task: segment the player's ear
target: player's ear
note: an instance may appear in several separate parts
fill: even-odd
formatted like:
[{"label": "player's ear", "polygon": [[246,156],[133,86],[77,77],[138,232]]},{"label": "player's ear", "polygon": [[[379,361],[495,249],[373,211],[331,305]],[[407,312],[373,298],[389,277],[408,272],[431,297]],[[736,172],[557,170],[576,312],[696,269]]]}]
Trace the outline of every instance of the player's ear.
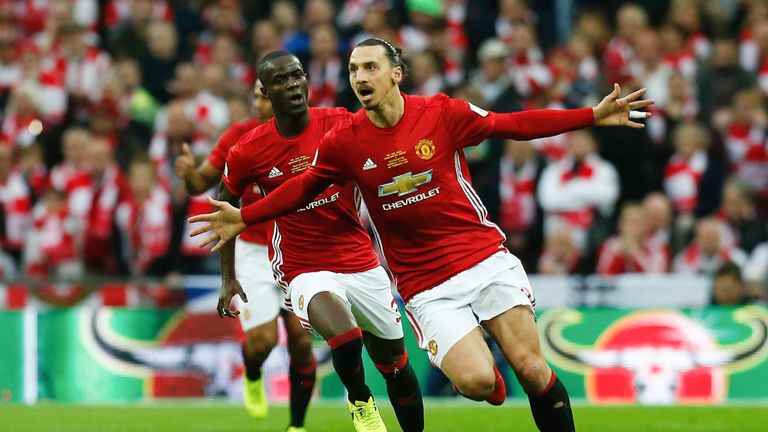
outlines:
[{"label": "player's ear", "polygon": [[391,77],[394,83],[398,84],[402,81],[403,77],[403,71],[402,66],[397,66],[393,68]]},{"label": "player's ear", "polygon": [[259,89],[262,95],[266,97],[270,97],[268,95],[268,92],[265,86],[262,85]]}]

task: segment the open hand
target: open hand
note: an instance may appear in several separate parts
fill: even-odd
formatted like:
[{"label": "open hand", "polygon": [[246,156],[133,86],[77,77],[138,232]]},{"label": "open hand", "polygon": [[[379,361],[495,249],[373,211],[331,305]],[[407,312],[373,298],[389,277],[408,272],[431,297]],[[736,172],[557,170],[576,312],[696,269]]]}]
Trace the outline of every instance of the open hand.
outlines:
[{"label": "open hand", "polygon": [[621,91],[620,86],[615,83],[613,91],[608,95],[596,106],[593,109],[595,120],[595,125],[600,126],[626,126],[634,128],[645,128],[644,124],[632,121],[632,119],[645,119],[650,117],[651,113],[638,110],[652,105],[655,101],[651,99],[637,100],[646,92],[645,88],[640,89],[622,98],[619,98]]},{"label": "open hand", "polygon": [[244,230],[246,226],[242,219],[239,209],[224,201],[218,201],[208,196],[209,203],[218,211],[212,213],[197,215],[188,219],[189,223],[202,222],[207,222],[206,225],[191,231],[190,236],[196,236],[208,232],[213,233],[206,239],[197,245],[202,248],[214,242],[217,242],[212,249],[212,253],[218,251],[228,241],[234,238]]}]

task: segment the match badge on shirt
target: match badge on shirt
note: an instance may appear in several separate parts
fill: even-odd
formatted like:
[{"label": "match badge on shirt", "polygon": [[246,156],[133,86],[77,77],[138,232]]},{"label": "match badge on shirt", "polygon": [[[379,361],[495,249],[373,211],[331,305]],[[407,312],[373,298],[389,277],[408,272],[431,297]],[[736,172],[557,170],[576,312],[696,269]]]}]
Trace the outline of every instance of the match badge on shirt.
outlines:
[{"label": "match badge on shirt", "polygon": [[434,143],[430,140],[426,139],[422,139],[416,144],[415,148],[417,156],[422,159],[427,160],[431,159],[434,155],[435,151],[435,147]]},{"label": "match badge on shirt", "polygon": [[363,170],[369,170],[377,168],[377,166],[369,157],[364,164],[363,166]]},{"label": "match badge on shirt", "polygon": [[299,310],[303,310],[304,304],[304,296],[302,295],[301,294],[298,300],[298,304]]},{"label": "match badge on shirt", "polygon": [[433,357],[436,357],[438,353],[438,348],[437,344],[435,340],[430,340],[428,344],[428,349],[430,353]]}]

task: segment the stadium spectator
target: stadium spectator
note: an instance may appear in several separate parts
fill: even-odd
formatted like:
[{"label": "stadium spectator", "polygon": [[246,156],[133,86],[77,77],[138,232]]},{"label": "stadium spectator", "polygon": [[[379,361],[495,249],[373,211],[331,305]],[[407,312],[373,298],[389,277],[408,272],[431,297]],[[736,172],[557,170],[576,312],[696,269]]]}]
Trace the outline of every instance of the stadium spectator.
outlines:
[{"label": "stadium spectator", "polygon": [[509,59],[510,53],[508,46],[498,39],[488,39],[482,43],[477,55],[479,64],[479,68],[471,77],[468,85],[480,92],[489,109],[500,111],[511,111],[519,98],[512,85],[512,81],[507,71],[506,63]]},{"label": "stadium spectator", "polygon": [[24,249],[25,271],[28,276],[62,278],[72,280],[82,277],[83,273],[83,264],[79,251],[79,245],[71,213],[68,206],[66,194],[62,191],[50,188],[32,210],[33,223]]},{"label": "stadium spectator", "polygon": [[731,262],[726,262],[717,269],[713,276],[712,305],[727,305],[725,306],[740,305],[746,303],[747,299],[741,270],[739,266]]},{"label": "stadium spectator", "polygon": [[121,256],[115,252],[120,250],[120,239],[115,227],[115,213],[118,205],[128,197],[129,192],[127,182],[114,157],[113,147],[105,137],[93,137],[88,147],[86,162],[87,174],[78,179],[70,192],[70,209],[74,217],[85,223],[78,235],[82,235],[82,248],[86,271],[92,274],[103,275],[114,275],[125,274],[126,268]]},{"label": "stadium spectator", "polygon": [[536,186],[543,169],[544,162],[536,153],[531,141],[522,141],[506,140],[504,153],[500,161],[499,201],[500,199],[499,225],[507,237],[506,246],[526,264],[526,268],[532,268],[535,264],[538,252],[541,248],[541,219],[536,201]]},{"label": "stadium spectator", "polygon": [[[648,24],[647,14],[643,8],[636,4],[626,4],[617,11],[615,26],[616,32],[606,46],[603,57],[603,69],[606,74],[605,81],[609,83],[614,82],[621,84],[629,83],[636,74],[632,69],[631,63],[634,58],[634,43],[633,39],[646,29]],[[644,33],[644,39],[640,41],[650,44],[649,50],[654,48],[654,36],[648,33]]]},{"label": "stadium spectator", "polygon": [[439,58],[434,52],[428,51],[413,53],[410,60],[411,74],[411,78],[413,86],[411,93],[423,96],[432,96],[439,93],[444,93],[446,89],[446,83],[440,69]]},{"label": "stadium spectator", "polygon": [[573,236],[569,227],[562,225],[551,230],[546,236],[544,249],[538,263],[537,272],[544,275],[558,275],[565,276],[575,273],[580,270],[581,259],[581,255],[573,240]]},{"label": "stadium spectator", "polygon": [[67,192],[71,186],[74,179],[84,175],[86,168],[87,147],[91,139],[91,135],[88,129],[78,126],[72,126],[65,130],[62,136],[61,143],[64,158],[63,162],[53,167],[50,173],[50,181],[51,187],[57,190]]},{"label": "stadium spectator", "polygon": [[753,251],[744,271],[744,276],[747,286],[748,298],[765,303],[768,302],[768,241],[757,246]]},{"label": "stadium spectator", "polygon": [[320,24],[315,26],[309,31],[310,57],[308,64],[310,106],[331,107],[337,106],[337,96],[346,86],[346,69],[338,53],[339,42],[337,32],[333,26],[326,24]]},{"label": "stadium spectator", "polygon": [[674,234],[685,237],[692,227],[701,195],[705,193],[710,193],[714,191],[704,191],[700,184],[707,170],[712,168],[707,150],[710,140],[708,132],[699,123],[687,122],[676,127],[672,134],[672,141],[675,148],[675,152],[667,163],[664,173],[663,183],[665,192],[672,202],[678,216],[675,229],[678,233]]},{"label": "stadium spectator", "polygon": [[596,273],[600,275],[615,275],[625,273],[663,273],[668,271],[669,259],[667,246],[651,240],[649,232],[648,216],[643,205],[631,203],[623,206],[619,216],[618,227],[618,234],[604,241],[599,251]]},{"label": "stadium spectator", "polygon": [[130,194],[117,206],[115,222],[122,236],[123,256],[130,274],[137,276],[144,275],[155,275],[162,276],[167,273],[167,269],[162,268],[164,258],[167,253],[171,237],[172,221],[171,202],[169,193],[157,180],[156,170],[149,159],[137,157],[131,163],[128,169],[128,179]]},{"label": "stadium spectator", "polygon": [[706,122],[710,121],[714,115],[723,109],[728,109],[731,105],[735,94],[742,90],[754,87],[754,76],[742,68],[739,62],[738,42],[734,38],[722,37],[714,40],[712,47],[712,55],[709,61],[700,68],[697,77],[697,89],[696,94],[701,112],[701,119]]},{"label": "stadium spectator", "polygon": [[30,215],[32,204],[32,195],[23,177],[14,164],[12,147],[0,139],[0,249],[13,257],[17,266],[20,262],[21,254],[30,226]]},{"label": "stadium spectator", "polygon": [[598,155],[594,138],[588,131],[576,131],[568,134],[568,153],[562,160],[552,163],[545,168],[538,185],[537,196],[539,203],[545,212],[544,228],[545,235],[558,226],[563,225],[569,227],[578,250],[587,254],[594,250],[600,242],[606,228],[605,221],[613,212],[613,207],[618,197],[619,191],[618,175],[613,166]]},{"label": "stadium spectator", "polygon": [[130,57],[138,59],[140,63],[144,86],[154,98],[163,103],[168,102],[175,94],[169,90],[169,86],[177,70],[177,66],[182,59],[179,52],[178,32],[173,25],[162,21],[154,21],[147,25],[147,29],[142,31],[146,33],[146,39],[147,53]]},{"label": "stadium spectator", "polygon": [[768,233],[764,220],[758,219],[751,191],[743,182],[737,179],[729,179],[723,189],[721,207],[718,215],[722,223],[723,242],[730,247],[737,247],[750,255],[757,245],[768,240]]},{"label": "stadium spectator", "polygon": [[695,237],[689,246],[676,255],[673,264],[673,271],[677,273],[694,273],[713,274],[723,263],[732,262],[741,268],[746,264],[748,257],[742,250],[723,244],[719,223],[715,217],[708,217],[697,222],[695,229]]},{"label": "stadium spectator", "polygon": [[643,207],[645,211],[648,228],[648,238],[650,242],[656,243],[658,247],[665,247],[673,251],[677,250],[675,247],[676,244],[672,237],[672,230],[673,214],[672,205],[667,196],[660,192],[654,192],[645,196],[642,202]]}]

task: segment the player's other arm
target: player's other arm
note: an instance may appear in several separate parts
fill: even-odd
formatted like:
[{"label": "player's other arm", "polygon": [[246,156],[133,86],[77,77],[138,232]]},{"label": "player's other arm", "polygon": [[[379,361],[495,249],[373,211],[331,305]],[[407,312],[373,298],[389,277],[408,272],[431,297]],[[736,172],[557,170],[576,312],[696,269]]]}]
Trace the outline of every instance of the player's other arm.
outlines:
[{"label": "player's other arm", "polygon": [[[237,279],[235,269],[235,241],[224,244],[219,253],[222,280],[217,308],[217,311],[220,317],[228,316],[234,318],[241,312],[237,311],[231,311],[229,306],[234,295],[239,295],[244,302],[248,301],[247,297],[240,283]],[[231,192],[222,180],[219,184],[217,197],[220,202],[225,202],[234,207],[239,207],[239,197]]]},{"label": "player's other arm", "polygon": [[494,113],[489,133],[489,137],[522,140],[527,140],[556,135],[566,132],[591,126],[625,126],[633,128],[645,128],[643,124],[631,120],[651,117],[649,112],[636,111],[649,106],[655,102],[651,99],[639,99],[646,91],[645,87],[619,99],[621,90],[618,84],[614,84],[614,90],[608,95],[595,107],[589,108],[562,110],[532,110],[513,113]]},{"label": "player's other arm", "polygon": [[212,235],[199,244],[203,247],[218,240],[212,251],[220,250],[223,245],[243,231],[247,226],[259,223],[289,214],[307,205],[319,194],[332,184],[330,180],[317,174],[314,169],[309,169],[300,175],[289,180],[262,199],[248,205],[241,210],[225,201],[209,200],[217,211],[213,213],[198,215],[189,219],[190,222],[207,222],[208,224],[193,231],[190,235],[195,236],[210,231]]},{"label": "player's other arm", "polygon": [[221,176],[221,170],[212,165],[206,158],[199,166],[188,144],[184,143],[182,147],[182,154],[175,159],[174,164],[174,170],[177,176],[182,179],[189,194],[194,195],[199,195],[216,185]]}]

